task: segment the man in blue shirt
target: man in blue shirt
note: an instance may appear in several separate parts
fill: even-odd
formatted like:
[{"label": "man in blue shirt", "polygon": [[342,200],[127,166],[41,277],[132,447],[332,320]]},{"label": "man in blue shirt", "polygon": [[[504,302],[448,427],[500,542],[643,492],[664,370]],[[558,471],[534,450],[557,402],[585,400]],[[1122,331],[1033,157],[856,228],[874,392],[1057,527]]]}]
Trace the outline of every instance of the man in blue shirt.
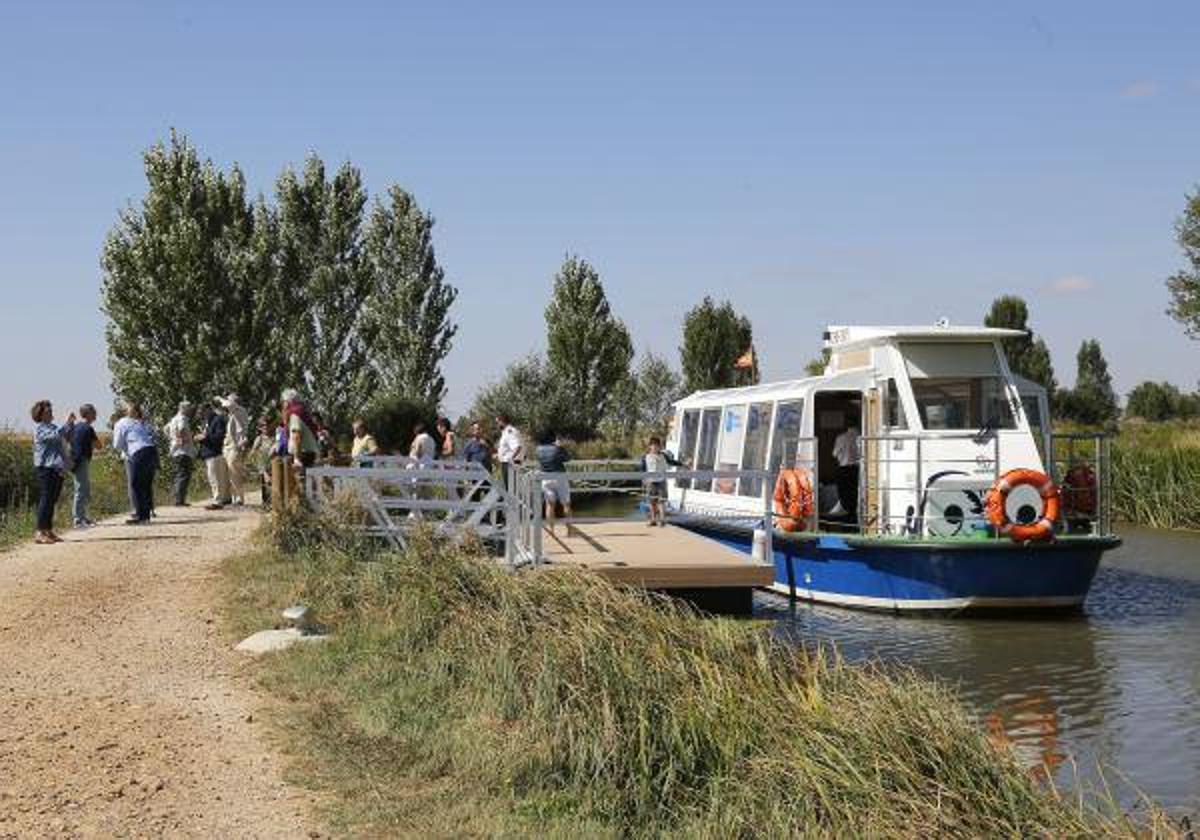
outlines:
[{"label": "man in blue shirt", "polygon": [[114,427],[113,448],[125,458],[130,498],[134,513],[125,523],[132,525],[149,523],[153,506],[152,494],[154,477],[158,466],[158,456],[153,427],[145,420],[141,407],[138,403],[130,402],[125,415]]}]

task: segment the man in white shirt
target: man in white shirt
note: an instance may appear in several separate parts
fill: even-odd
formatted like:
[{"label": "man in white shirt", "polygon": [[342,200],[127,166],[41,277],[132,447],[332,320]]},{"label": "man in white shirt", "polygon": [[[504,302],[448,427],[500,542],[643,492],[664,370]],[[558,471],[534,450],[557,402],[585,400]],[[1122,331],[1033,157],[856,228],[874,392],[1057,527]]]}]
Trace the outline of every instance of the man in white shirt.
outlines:
[{"label": "man in white shirt", "polygon": [[502,413],[497,415],[495,419],[497,424],[502,430],[497,447],[496,454],[501,466],[502,480],[505,487],[509,487],[509,474],[513,464],[519,464],[523,458],[523,441],[520,431],[512,424],[508,415]]},{"label": "man in white shirt", "polygon": [[177,413],[164,427],[163,431],[169,446],[169,456],[174,464],[173,501],[176,506],[186,506],[189,486],[195,457],[197,452],[192,425],[195,412],[194,406],[189,401],[184,401],[179,404]]},{"label": "man in white shirt", "polygon": [[244,455],[249,445],[249,419],[246,409],[240,405],[239,397],[232,393],[223,398],[218,397],[217,401],[227,412],[227,424],[222,453],[227,467],[232,504],[236,506],[244,505]]},{"label": "man in white shirt", "polygon": [[847,513],[850,522],[857,522],[859,479],[859,448],[860,438],[857,421],[851,420],[845,430],[836,438],[833,449],[833,455],[838,464],[836,478],[840,504]]},{"label": "man in white shirt", "polygon": [[435,460],[437,452],[437,446],[436,442],[426,429],[425,424],[419,422],[414,427],[414,438],[410,447],[410,457],[422,465],[427,464]]}]

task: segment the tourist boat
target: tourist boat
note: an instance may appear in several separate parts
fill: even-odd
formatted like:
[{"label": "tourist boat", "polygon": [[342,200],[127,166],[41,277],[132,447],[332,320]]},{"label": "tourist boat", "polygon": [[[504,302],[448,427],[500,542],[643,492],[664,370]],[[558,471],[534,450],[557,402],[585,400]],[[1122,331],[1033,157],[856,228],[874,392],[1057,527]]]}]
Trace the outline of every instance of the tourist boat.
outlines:
[{"label": "tourist boat", "polygon": [[943,320],[934,326],[836,326],[824,334],[828,360],[822,376],[694,393],[676,403],[666,450],[692,469],[716,472],[713,480],[675,479],[668,484],[668,508],[674,523],[775,564],[774,589],[796,598],[851,607],[901,611],[1034,610],[1077,608],[1083,603],[1103,553],[1121,543],[1109,530],[1107,440],[1101,435],[1057,435],[1050,432],[1046,389],[1011,373],[1002,341],[1024,335],[1014,330],[952,326]]}]

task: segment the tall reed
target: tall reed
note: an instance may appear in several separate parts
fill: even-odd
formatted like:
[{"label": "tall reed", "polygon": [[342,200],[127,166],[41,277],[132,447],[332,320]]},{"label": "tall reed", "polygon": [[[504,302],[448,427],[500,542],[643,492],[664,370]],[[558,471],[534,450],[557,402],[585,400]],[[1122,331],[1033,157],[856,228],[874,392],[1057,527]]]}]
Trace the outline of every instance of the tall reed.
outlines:
[{"label": "tall reed", "polygon": [[1155,528],[1200,530],[1200,429],[1189,424],[1164,423],[1160,424],[1128,424],[1112,443],[1112,499],[1114,516],[1119,520]]}]

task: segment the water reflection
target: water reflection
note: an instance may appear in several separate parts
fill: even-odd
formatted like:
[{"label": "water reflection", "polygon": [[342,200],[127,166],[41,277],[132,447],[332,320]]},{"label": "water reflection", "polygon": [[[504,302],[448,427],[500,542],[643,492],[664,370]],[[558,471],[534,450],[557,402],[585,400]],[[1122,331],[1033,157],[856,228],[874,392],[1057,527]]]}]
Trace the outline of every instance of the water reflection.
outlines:
[{"label": "water reflection", "polygon": [[1200,537],[1134,532],[1101,568],[1082,615],[1046,619],[945,619],[881,615],[808,605],[791,605],[786,598],[769,594],[758,596],[758,616],[775,620],[777,633],[803,644],[833,644],[850,660],[874,659],[906,664],[954,684],[995,738],[1009,741],[1030,767],[1047,767],[1060,783],[1100,783],[1095,768],[1105,766],[1107,780],[1127,802],[1135,798],[1128,785],[1136,786],[1171,807],[1194,809],[1200,804],[1200,567]]}]

